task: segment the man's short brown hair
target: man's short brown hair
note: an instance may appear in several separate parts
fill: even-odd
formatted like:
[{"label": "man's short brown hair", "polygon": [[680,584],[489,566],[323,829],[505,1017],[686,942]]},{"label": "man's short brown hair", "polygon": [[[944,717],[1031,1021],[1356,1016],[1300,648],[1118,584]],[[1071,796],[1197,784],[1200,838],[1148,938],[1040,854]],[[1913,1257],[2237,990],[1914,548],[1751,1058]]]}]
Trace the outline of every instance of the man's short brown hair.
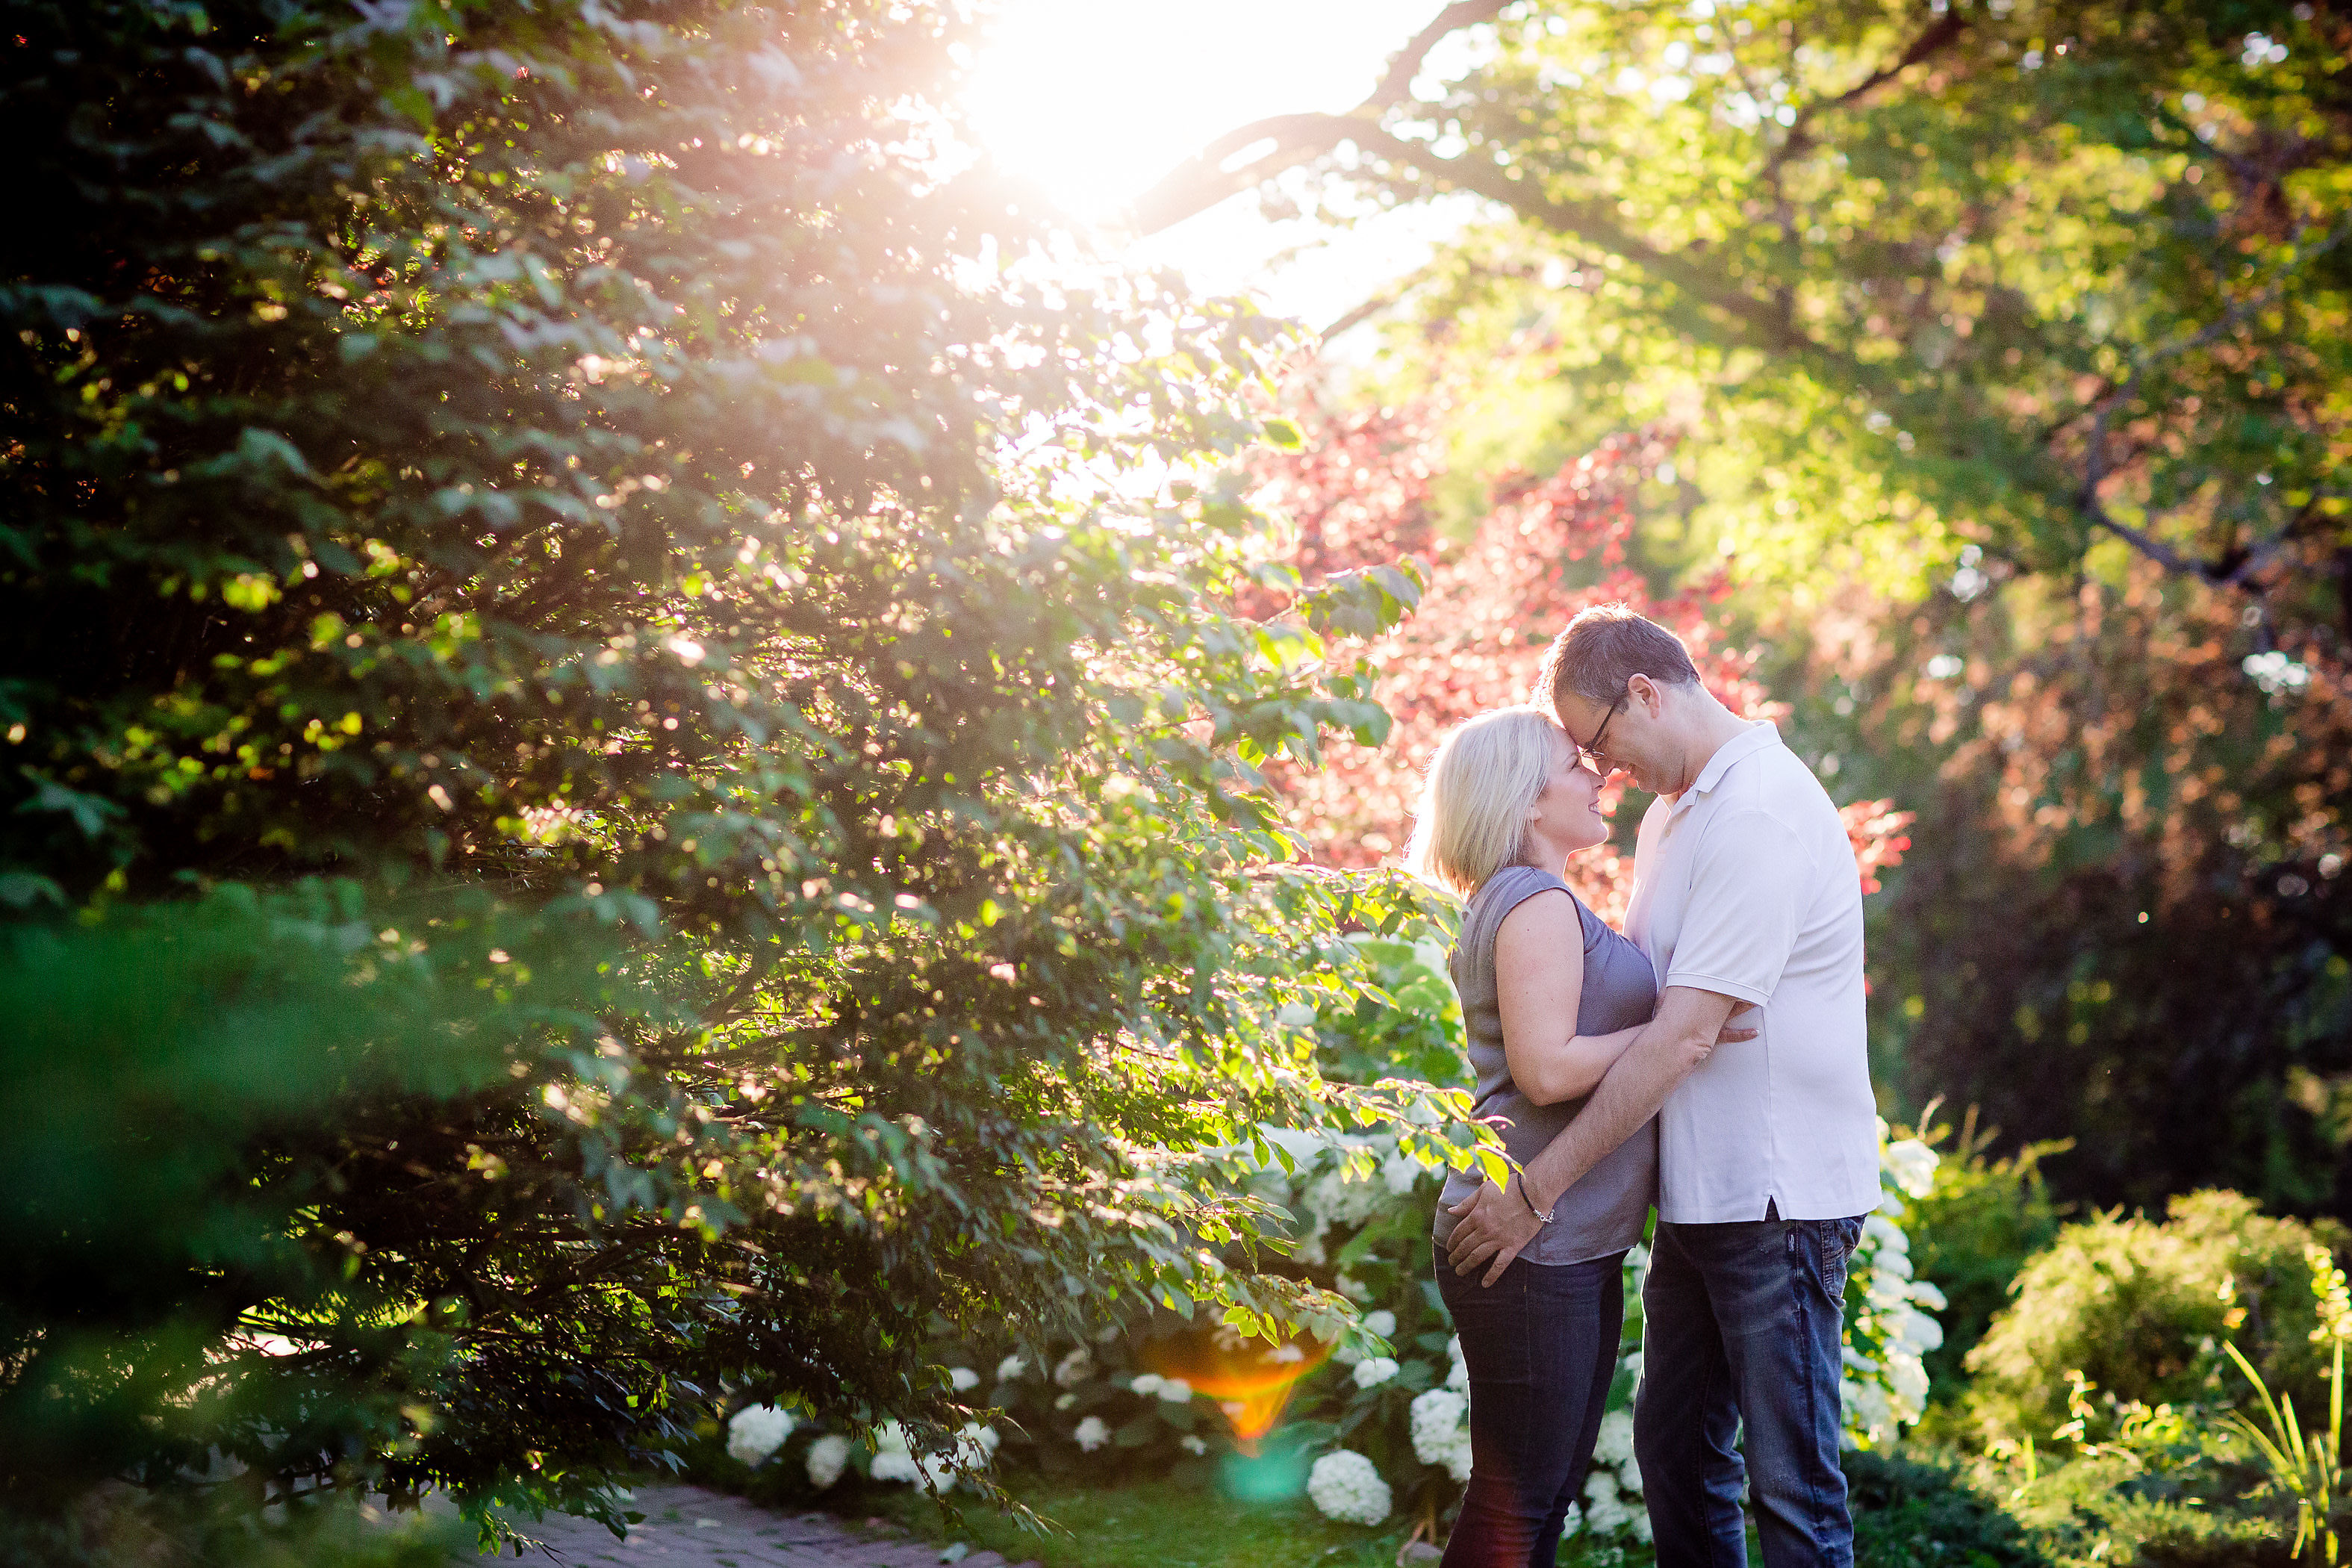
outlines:
[{"label": "man's short brown hair", "polygon": [[1562,698],[1571,692],[1593,703],[1614,703],[1624,694],[1633,675],[1645,675],[1662,685],[1678,686],[1698,682],[1698,672],[1681,641],[1672,633],[1620,602],[1588,607],[1576,615],[1551,644],[1536,684],[1535,700],[1548,700],[1556,711]]}]

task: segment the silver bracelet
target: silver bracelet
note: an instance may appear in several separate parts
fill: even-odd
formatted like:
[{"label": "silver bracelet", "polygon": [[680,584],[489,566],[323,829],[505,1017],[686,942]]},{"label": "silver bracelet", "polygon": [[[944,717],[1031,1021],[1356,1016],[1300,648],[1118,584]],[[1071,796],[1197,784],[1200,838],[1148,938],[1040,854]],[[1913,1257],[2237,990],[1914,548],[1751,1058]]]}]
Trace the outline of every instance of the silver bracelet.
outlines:
[{"label": "silver bracelet", "polygon": [[[1553,1221],[1553,1213],[1537,1209],[1527,1188],[1524,1172],[1515,1173],[1522,1200],[1531,1215],[1538,1220],[1539,1224],[1548,1225]],[[1557,1199],[1552,1208],[1556,1212]]]}]

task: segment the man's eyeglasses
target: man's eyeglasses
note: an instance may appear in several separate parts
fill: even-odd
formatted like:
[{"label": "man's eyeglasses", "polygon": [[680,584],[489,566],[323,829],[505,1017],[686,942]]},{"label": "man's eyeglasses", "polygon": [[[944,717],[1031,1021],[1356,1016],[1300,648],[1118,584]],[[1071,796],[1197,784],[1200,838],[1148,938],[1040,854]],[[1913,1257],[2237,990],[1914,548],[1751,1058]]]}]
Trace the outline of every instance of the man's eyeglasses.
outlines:
[{"label": "man's eyeglasses", "polygon": [[1609,770],[1605,764],[1602,749],[1607,731],[1617,713],[1630,696],[1630,683],[1611,706],[1590,742],[1577,742],[1571,733],[1570,738],[1578,750],[1580,762],[1585,765],[1605,774]]}]

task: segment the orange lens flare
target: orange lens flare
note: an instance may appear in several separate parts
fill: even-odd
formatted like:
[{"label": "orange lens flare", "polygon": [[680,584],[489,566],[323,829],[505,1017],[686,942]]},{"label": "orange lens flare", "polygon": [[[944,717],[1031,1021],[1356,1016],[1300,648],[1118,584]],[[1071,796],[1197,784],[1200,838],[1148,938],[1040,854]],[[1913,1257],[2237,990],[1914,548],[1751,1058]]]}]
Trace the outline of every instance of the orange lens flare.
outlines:
[{"label": "orange lens flare", "polygon": [[1156,1341],[1142,1348],[1139,1358],[1159,1376],[1181,1379],[1194,1390],[1216,1400],[1233,1430],[1238,1449],[1245,1455],[1257,1456],[1259,1441],[1276,1427],[1297,1382],[1328,1357],[1333,1346],[1310,1336],[1286,1337],[1274,1342],[1243,1338],[1229,1328],[1173,1336]]}]

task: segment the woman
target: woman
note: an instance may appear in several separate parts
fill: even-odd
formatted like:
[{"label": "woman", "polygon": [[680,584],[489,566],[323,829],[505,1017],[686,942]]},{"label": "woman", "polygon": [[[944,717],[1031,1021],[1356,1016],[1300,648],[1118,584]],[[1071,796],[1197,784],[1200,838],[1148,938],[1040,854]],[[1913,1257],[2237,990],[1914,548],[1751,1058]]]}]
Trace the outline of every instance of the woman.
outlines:
[{"label": "woman", "polygon": [[[1433,760],[1407,859],[1413,871],[1468,899],[1449,967],[1464,1009],[1479,1118],[1503,1118],[1502,1141],[1516,1165],[1547,1146],[1653,1015],[1656,990],[1649,959],[1585,907],[1559,875],[1570,857],[1608,838],[1597,804],[1602,783],[1555,721],[1529,707],[1482,713],[1450,733]],[[1546,1225],[1490,1288],[1444,1262],[1457,1205],[1465,1207],[1484,1180],[1476,1172],[1454,1172],[1442,1193],[1435,1222],[1439,1288],[1455,1322],[1469,1378],[1473,1472],[1442,1568],[1551,1568],[1566,1516],[1585,1480],[1615,1366],[1622,1321],[1622,1258],[1641,1238],[1656,1184],[1655,1124],[1646,1125],[1559,1198]],[[1513,1173],[1505,1197],[1532,1205]],[[1753,1030],[1725,1030],[1723,1040],[1752,1037]]]}]

